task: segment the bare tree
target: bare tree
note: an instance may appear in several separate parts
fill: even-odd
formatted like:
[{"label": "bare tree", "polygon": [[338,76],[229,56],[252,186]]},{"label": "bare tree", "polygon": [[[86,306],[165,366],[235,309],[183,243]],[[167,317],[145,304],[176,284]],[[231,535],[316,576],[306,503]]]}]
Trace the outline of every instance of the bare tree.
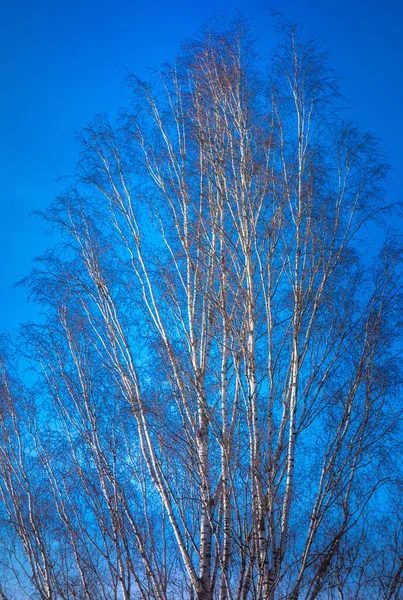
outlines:
[{"label": "bare tree", "polygon": [[[337,88],[324,56],[312,42],[303,43],[292,26],[282,28],[282,42],[265,72],[244,22],[208,29],[148,84],[131,76],[132,103],[115,129],[103,115],[82,132],[76,188],[65,193],[43,216],[65,236],[66,243],[45,255],[27,283],[36,299],[45,305],[46,322],[24,329],[24,342],[38,375],[30,393],[33,414],[23,418],[28,447],[12,415],[18,402],[5,384],[4,395],[10,421],[3,420],[4,442],[1,465],[3,502],[30,565],[29,579],[42,598],[189,598],[200,600],[260,600],[347,597],[353,589],[375,595],[374,572],[381,564],[372,558],[364,521],[378,509],[376,500],[384,484],[401,476],[387,458],[399,432],[399,362],[401,253],[392,234],[373,262],[361,252],[369,223],[387,215],[384,186],[387,169],[376,139],[343,118]],[[55,523],[43,541],[36,513],[18,516],[15,510],[29,510],[33,499],[43,507],[49,502]],[[401,558],[391,559],[387,598],[396,598],[402,583]],[[32,458],[47,490],[38,500],[29,495]]]}]

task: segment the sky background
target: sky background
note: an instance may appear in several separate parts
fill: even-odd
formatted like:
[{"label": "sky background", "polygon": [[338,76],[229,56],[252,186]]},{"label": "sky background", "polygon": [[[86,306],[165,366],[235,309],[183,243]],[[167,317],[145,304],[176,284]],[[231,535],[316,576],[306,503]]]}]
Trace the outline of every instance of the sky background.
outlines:
[{"label": "sky background", "polygon": [[192,36],[219,11],[233,13],[236,8],[244,15],[253,19],[256,32],[268,51],[273,38],[268,6],[279,10],[289,21],[301,24],[303,37],[318,36],[330,54],[330,63],[340,80],[341,90],[354,107],[355,118],[382,139],[393,169],[389,194],[391,200],[402,199],[403,169],[402,151],[403,129],[403,3],[398,0],[373,1],[341,0],[331,2],[315,0],[232,1],[136,0],[71,0],[4,1],[0,3],[0,209],[0,330],[14,328],[22,321],[35,317],[35,309],[26,303],[24,290],[14,287],[15,283],[30,271],[32,259],[42,253],[51,242],[45,235],[45,226],[30,214],[47,206],[66,184],[57,180],[73,172],[77,156],[75,134],[97,113],[106,112],[113,117],[127,99],[122,67],[142,77],[146,76],[147,70],[175,57],[181,40]]}]

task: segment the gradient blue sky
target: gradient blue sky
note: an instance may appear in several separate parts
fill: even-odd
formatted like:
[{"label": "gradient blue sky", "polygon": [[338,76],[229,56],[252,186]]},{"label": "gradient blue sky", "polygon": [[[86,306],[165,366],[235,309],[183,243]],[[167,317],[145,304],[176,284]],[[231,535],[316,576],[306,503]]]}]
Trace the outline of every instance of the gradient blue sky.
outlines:
[{"label": "gradient blue sky", "polygon": [[75,134],[97,113],[106,111],[113,115],[127,97],[118,64],[143,77],[147,67],[158,67],[163,61],[174,57],[181,39],[192,35],[218,11],[233,11],[236,7],[245,15],[254,18],[258,36],[270,40],[271,24],[266,6],[271,6],[302,26],[304,35],[321,37],[331,55],[331,64],[341,79],[341,89],[354,106],[356,119],[382,138],[394,169],[390,189],[390,199],[402,199],[403,83],[403,4],[398,0],[386,0],[382,2],[358,0],[275,0],[268,2],[245,0],[162,1],[58,0],[4,0],[0,5],[0,172],[1,176],[0,199],[0,329],[7,329],[34,315],[33,309],[26,304],[24,291],[13,286],[16,281],[29,272],[32,258],[43,252],[49,242],[45,237],[43,224],[29,214],[46,206],[64,187],[56,179],[73,171],[76,158]]}]

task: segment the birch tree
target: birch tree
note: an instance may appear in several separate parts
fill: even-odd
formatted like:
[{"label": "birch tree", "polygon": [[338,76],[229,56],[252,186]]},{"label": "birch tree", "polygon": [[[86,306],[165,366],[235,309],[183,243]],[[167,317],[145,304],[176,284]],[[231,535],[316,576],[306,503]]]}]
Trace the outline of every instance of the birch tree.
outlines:
[{"label": "birch tree", "polygon": [[[13,422],[3,420],[2,495],[14,532],[31,564],[30,581],[42,598],[136,598],[214,600],[290,600],[338,597],[378,597],[376,585],[360,587],[360,576],[373,579],[374,563],[363,558],[369,546],[362,529],[386,483],[401,476],[387,458],[399,434],[399,362],[401,254],[397,238],[389,234],[379,256],[372,260],[361,251],[373,221],[382,224],[390,213],[384,191],[387,168],[377,140],[344,117],[336,83],[324,55],[313,42],[303,42],[292,27],[283,28],[282,41],[266,69],[257,54],[245,23],[209,28],[185,47],[173,65],[166,65],[148,83],[130,76],[131,103],[115,126],[100,115],[80,135],[81,154],[74,188],[64,193],[43,216],[64,237],[61,246],[46,254],[26,282],[33,297],[45,307],[45,323],[24,329],[24,344],[38,375],[30,393],[33,413],[23,426],[52,507],[60,544],[69,552],[63,578],[50,575],[61,564],[52,541],[42,548],[33,518],[28,535],[12,511],[30,505],[25,466],[28,452]],[[390,563],[389,598],[402,586],[397,557]],[[9,478],[15,460],[23,496],[14,497],[15,484]],[[4,398],[14,406],[5,373]],[[356,544],[355,559],[345,563]],[[32,538],[40,550],[29,550]]]}]

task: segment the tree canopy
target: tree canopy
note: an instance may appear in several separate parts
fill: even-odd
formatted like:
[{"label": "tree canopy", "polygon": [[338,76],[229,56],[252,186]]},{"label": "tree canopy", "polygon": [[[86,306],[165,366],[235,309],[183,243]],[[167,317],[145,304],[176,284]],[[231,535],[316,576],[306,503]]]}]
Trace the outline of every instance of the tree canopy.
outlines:
[{"label": "tree canopy", "polygon": [[[40,259],[25,283],[32,297],[42,306],[43,322],[24,326],[17,346],[4,343],[0,414],[1,562],[4,574],[0,597],[49,600],[176,599],[213,600],[398,599],[403,592],[403,532],[398,515],[402,505],[401,452],[401,244],[389,228],[378,256],[363,250],[371,240],[371,223],[389,227],[395,208],[386,202],[387,165],[378,141],[348,118],[326,56],[314,41],[303,41],[294,26],[280,26],[281,41],[267,65],[259,55],[246,22],[239,21],[206,27],[198,38],[185,44],[174,64],[165,65],[146,82],[130,75],[131,102],[115,124],[100,115],[79,135],[80,157],[73,185],[43,215],[62,241]],[[18,352],[30,374],[18,369]]]}]

